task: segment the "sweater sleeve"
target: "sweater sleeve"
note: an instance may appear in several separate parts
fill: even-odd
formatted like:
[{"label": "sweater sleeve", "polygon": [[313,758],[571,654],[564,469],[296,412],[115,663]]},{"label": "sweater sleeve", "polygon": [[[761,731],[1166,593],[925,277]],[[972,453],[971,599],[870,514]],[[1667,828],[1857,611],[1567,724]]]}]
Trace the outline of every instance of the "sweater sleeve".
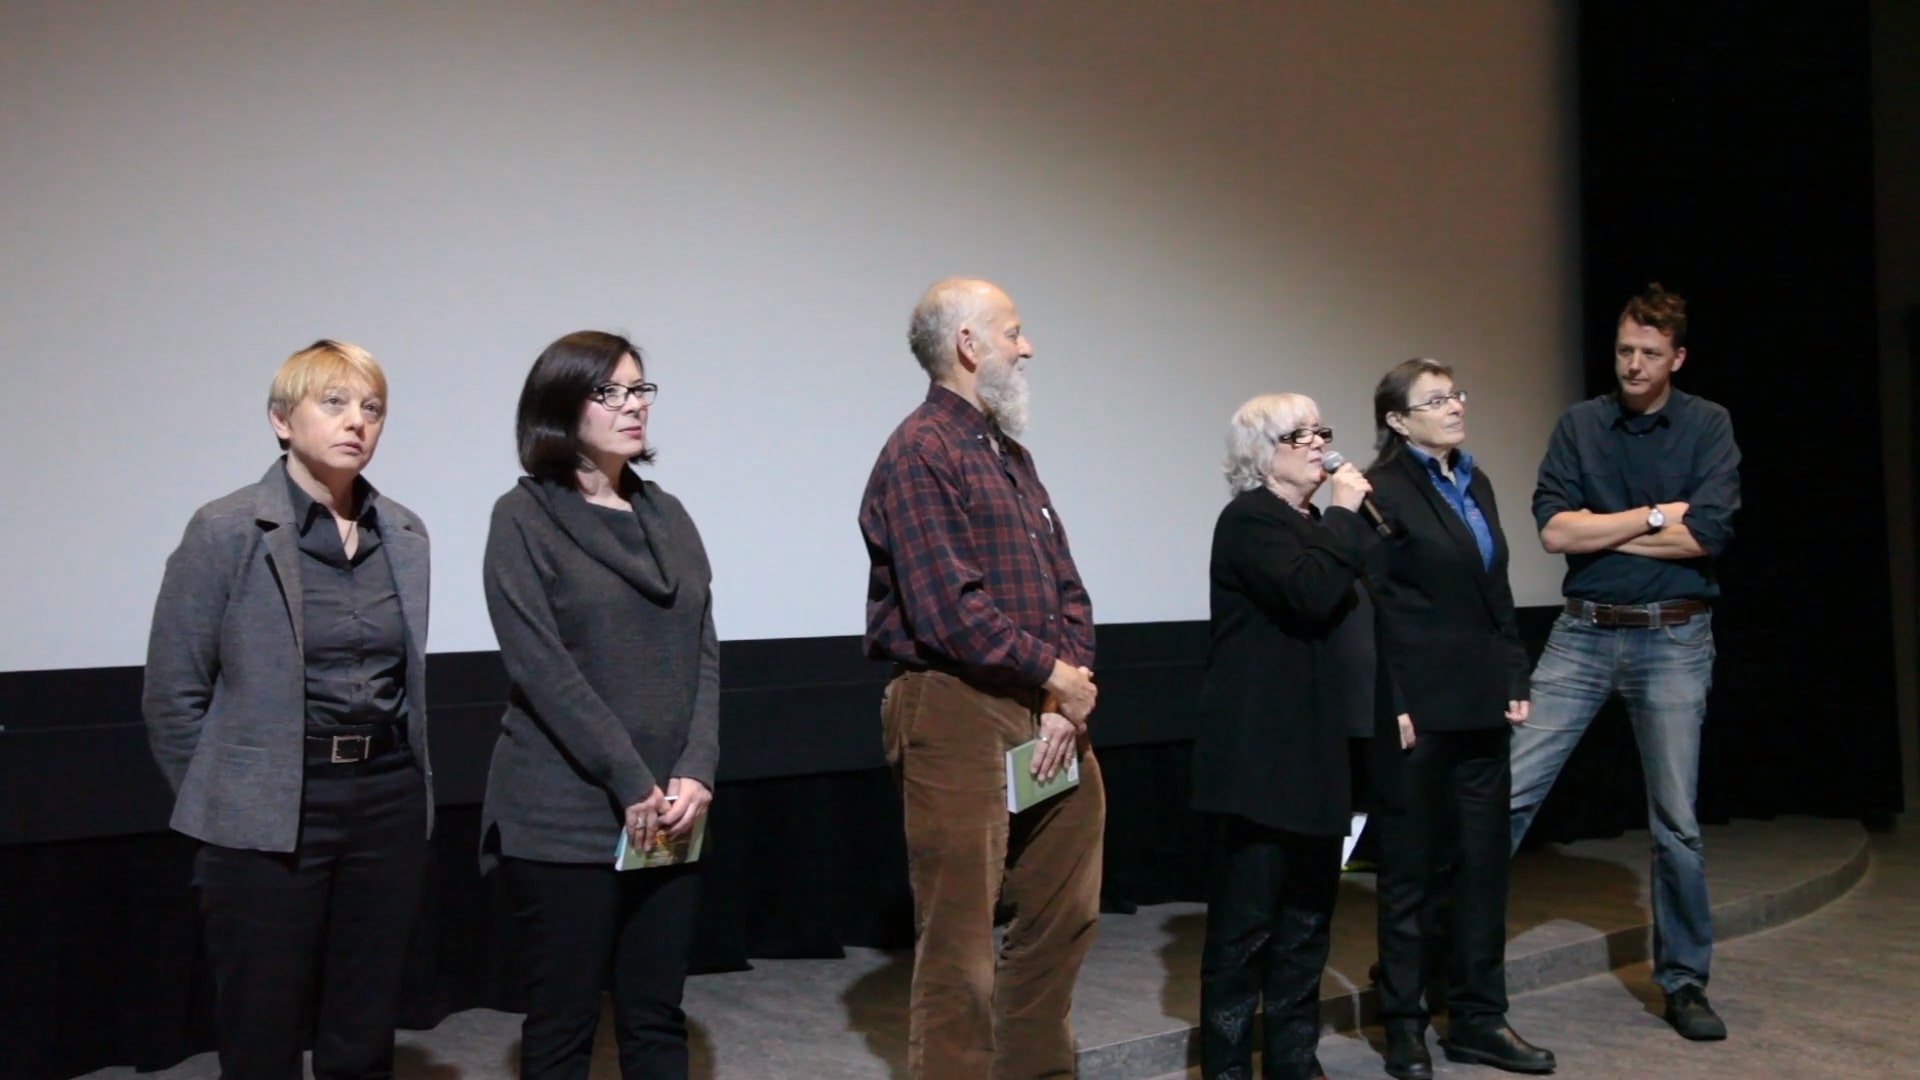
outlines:
[{"label": "sweater sleeve", "polygon": [[657,783],[620,721],[593,690],[561,638],[549,595],[542,584],[526,533],[505,499],[495,508],[483,560],[483,578],[488,609],[506,670],[516,691],[526,699],[531,716],[594,781],[612,793],[623,808],[642,801]]},{"label": "sweater sleeve", "polygon": [[1316,622],[1326,622],[1352,595],[1352,590],[1363,574],[1365,552],[1370,543],[1378,543],[1358,515],[1340,508],[1330,509],[1323,517],[1323,527],[1312,529],[1304,536],[1280,523],[1279,514],[1296,512],[1275,501],[1271,507],[1251,508],[1226,536],[1225,554],[1255,603],[1268,611],[1284,612]]},{"label": "sweater sleeve", "polygon": [[691,726],[685,748],[672,770],[672,776],[696,779],[711,791],[714,787],[719,755],[719,698],[720,694],[719,657],[720,650],[713,614],[711,593],[709,593],[703,620],[701,644]]}]

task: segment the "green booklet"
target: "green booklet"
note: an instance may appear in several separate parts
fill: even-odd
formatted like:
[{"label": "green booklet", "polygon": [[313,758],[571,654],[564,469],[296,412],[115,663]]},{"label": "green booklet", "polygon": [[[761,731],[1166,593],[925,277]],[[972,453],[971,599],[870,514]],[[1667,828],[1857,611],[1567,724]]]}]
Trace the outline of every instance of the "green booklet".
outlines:
[{"label": "green booklet", "polygon": [[651,845],[643,850],[630,845],[628,830],[621,828],[612,866],[617,870],[632,870],[677,865],[699,861],[702,853],[707,823],[707,815],[702,813],[692,830],[680,837],[668,837],[663,830],[657,830]]},{"label": "green booklet", "polygon": [[1032,774],[1032,763],[1040,742],[1036,739],[1015,747],[1006,753],[1006,783],[1008,812],[1017,813],[1077,786],[1081,782],[1077,753],[1047,781],[1043,782]]}]

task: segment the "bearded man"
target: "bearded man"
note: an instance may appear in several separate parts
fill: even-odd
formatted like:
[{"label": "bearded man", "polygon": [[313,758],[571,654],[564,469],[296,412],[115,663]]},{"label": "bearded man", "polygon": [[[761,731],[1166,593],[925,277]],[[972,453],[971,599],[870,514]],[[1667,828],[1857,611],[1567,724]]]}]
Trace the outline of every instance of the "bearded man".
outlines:
[{"label": "bearded man", "polygon": [[[909,347],[932,382],[924,401],[895,429],[874,463],[858,518],[870,560],[865,645],[868,655],[895,665],[881,705],[886,753],[901,787],[917,938],[909,1011],[909,1074],[915,1078],[1007,1079],[1074,1076],[1076,1047],[1068,1025],[1073,986],[1097,924],[1105,802],[1098,767],[1086,737],[1086,722],[1096,703],[1091,603],[1072,559],[1061,519],[1018,437],[1026,427],[1028,392],[1024,369],[1034,353],[1011,297],[989,281],[951,277],[930,286],[913,311]],[[1077,759],[1080,785],[1016,815],[1007,810],[1005,753],[1038,738],[1032,771],[1044,780]],[[993,926],[1006,919],[1005,935],[996,957]]]}]

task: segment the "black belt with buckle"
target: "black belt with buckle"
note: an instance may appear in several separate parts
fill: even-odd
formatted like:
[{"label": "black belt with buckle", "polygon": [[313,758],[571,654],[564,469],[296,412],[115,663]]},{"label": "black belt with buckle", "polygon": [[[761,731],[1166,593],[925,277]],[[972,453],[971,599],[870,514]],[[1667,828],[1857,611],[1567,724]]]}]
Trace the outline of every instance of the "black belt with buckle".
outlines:
[{"label": "black belt with buckle", "polygon": [[1616,627],[1647,628],[1682,624],[1709,610],[1708,602],[1696,599],[1684,599],[1636,605],[1612,605],[1568,598],[1563,606],[1566,613],[1597,627]]},{"label": "black belt with buckle", "polygon": [[369,726],[357,733],[323,735],[307,734],[304,740],[306,761],[335,764],[349,764],[367,761],[386,755],[403,745],[397,729],[398,725]]}]

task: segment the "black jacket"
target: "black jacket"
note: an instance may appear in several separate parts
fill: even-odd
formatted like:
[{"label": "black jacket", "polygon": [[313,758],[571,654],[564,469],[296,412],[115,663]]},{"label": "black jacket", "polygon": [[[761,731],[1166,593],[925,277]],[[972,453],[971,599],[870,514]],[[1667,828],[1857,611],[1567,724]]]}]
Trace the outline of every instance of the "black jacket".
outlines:
[{"label": "black jacket", "polygon": [[1487,522],[1494,544],[1492,564],[1484,567],[1472,531],[1435,487],[1420,459],[1405,451],[1368,471],[1373,501],[1395,530],[1371,577],[1380,625],[1379,652],[1390,679],[1390,692],[1377,703],[1380,719],[1375,733],[1397,740],[1396,714],[1409,713],[1416,732],[1502,728],[1508,701],[1528,699],[1529,663],[1518,634],[1508,572],[1509,550],[1501,528],[1493,489],[1484,471],[1476,469],[1468,490]]},{"label": "black jacket", "polygon": [[1374,679],[1374,672],[1345,671],[1330,643],[1333,629],[1357,609],[1356,586],[1363,580],[1368,553],[1383,543],[1357,514],[1337,508],[1312,521],[1262,487],[1235,497],[1220,514],[1214,531],[1210,568],[1210,642],[1194,756],[1195,810],[1234,814],[1267,826],[1312,835],[1343,835],[1348,831],[1351,799],[1347,744],[1349,724],[1341,709],[1354,682]]}]

